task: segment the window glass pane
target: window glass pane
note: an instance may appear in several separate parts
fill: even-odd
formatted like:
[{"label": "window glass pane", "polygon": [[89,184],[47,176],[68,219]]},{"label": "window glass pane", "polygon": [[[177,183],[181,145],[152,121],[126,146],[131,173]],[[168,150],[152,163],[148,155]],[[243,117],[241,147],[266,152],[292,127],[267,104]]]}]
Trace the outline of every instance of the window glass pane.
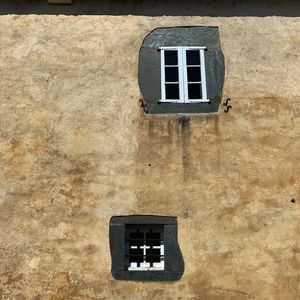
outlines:
[{"label": "window glass pane", "polygon": [[187,67],[187,71],[188,81],[189,82],[201,81],[201,71],[200,67]]},{"label": "window glass pane", "polygon": [[188,84],[188,98],[191,99],[202,99],[201,84]]},{"label": "window glass pane", "polygon": [[176,50],[174,51],[168,51],[170,50],[166,51],[165,49],[164,53],[165,57],[165,65],[177,65],[178,63],[177,51]]},{"label": "window glass pane", "polygon": [[178,67],[165,67],[165,81],[168,82],[178,82]]},{"label": "window glass pane", "polygon": [[179,98],[179,84],[167,84],[165,85],[166,87],[166,99],[174,99],[178,100]]},{"label": "window glass pane", "polygon": [[200,65],[200,51],[198,50],[188,50],[186,51],[187,63],[189,65]]}]

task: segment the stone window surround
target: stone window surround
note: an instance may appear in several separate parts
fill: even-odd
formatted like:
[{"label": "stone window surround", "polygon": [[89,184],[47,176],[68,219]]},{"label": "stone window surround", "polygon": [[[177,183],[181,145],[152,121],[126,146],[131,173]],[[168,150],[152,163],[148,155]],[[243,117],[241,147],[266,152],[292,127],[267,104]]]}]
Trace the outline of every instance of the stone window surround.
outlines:
[{"label": "stone window surround", "polygon": [[[221,47],[218,26],[182,26],[180,27],[167,27],[157,28],[153,30],[145,37],[139,52],[138,78],[140,89],[142,96],[142,103],[145,113],[152,114],[187,114],[218,113],[221,101],[225,70],[224,56]],[[205,70],[206,76],[207,98],[210,101],[191,103],[183,103],[161,102],[161,53],[160,49],[164,47],[206,47],[205,54]]]},{"label": "stone window surround", "polygon": [[[178,244],[177,235],[177,217],[148,215],[132,215],[130,216],[113,216],[110,220],[109,233],[111,257],[112,257],[112,268],[111,268],[113,279],[122,280],[151,281],[172,281],[180,279],[184,271],[184,264],[181,252]],[[164,270],[154,271],[129,271],[126,266],[125,249],[126,249],[125,232],[127,224],[142,225],[163,225],[164,231]]]}]

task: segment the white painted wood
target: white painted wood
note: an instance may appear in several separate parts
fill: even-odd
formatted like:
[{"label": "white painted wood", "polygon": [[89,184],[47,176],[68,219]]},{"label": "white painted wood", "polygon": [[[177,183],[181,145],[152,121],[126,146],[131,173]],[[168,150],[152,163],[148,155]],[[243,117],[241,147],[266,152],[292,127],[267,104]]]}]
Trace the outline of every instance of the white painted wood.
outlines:
[{"label": "white painted wood", "polygon": [[202,49],[200,50],[200,54],[201,72],[201,77],[202,85],[201,83],[202,91],[202,101],[204,102],[208,102],[209,100],[207,98],[207,92],[206,79],[205,62],[205,57],[204,50]]},{"label": "white painted wood", "polygon": [[[209,99],[207,99],[206,72],[205,71],[205,56],[204,51],[207,47],[185,47],[181,46],[177,47],[171,46],[169,47],[160,47],[161,51],[161,98],[160,102],[185,103],[209,102]],[[166,99],[165,88],[165,66],[164,51],[167,50],[177,50],[178,58],[178,65],[179,87],[179,100],[173,99]],[[201,83],[202,95],[202,99],[188,99],[188,86],[187,67],[186,50],[200,50],[200,65],[189,65],[189,67],[200,67],[201,77],[201,82],[192,82],[195,83]]]},{"label": "white painted wood", "polygon": [[183,103],[185,102],[185,90],[184,81],[185,83],[184,67],[186,63],[185,62],[184,54],[185,52],[183,48],[182,47],[178,47],[178,61],[179,69],[178,67],[179,83],[179,98],[180,98],[178,102]]},{"label": "white painted wood", "polygon": [[183,76],[182,87],[184,91],[184,95],[183,102],[188,102],[188,88],[187,67],[186,50],[186,49],[182,47],[181,50],[183,59],[182,72]]},{"label": "white painted wood", "polygon": [[161,101],[166,101],[165,88],[165,62],[164,55],[164,51],[163,49],[159,52],[161,52]]}]

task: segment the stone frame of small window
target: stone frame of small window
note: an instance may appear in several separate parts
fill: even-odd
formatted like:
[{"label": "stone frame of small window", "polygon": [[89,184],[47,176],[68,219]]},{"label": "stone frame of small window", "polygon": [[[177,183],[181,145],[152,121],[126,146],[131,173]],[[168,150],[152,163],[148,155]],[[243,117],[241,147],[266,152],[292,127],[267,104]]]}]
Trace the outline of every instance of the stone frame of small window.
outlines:
[{"label": "stone frame of small window", "polygon": [[[133,215],[131,216],[115,216],[110,219],[109,230],[110,249],[112,261],[112,265],[111,270],[113,278],[119,280],[153,281],[171,281],[178,280],[182,275],[184,271],[184,263],[178,243],[177,234],[177,217],[145,215]],[[165,265],[164,270],[156,271],[130,271],[126,269],[125,246],[125,232],[127,224],[142,225],[163,225],[164,229]]]},{"label": "stone frame of small window", "polygon": [[[219,28],[215,26],[189,26],[187,27],[179,27],[157,28],[150,32],[145,38],[139,52],[138,79],[141,92],[144,111],[149,114],[185,114],[214,113],[218,112],[221,101],[224,79],[225,67],[224,56],[221,47],[219,32]],[[160,49],[164,47],[205,47],[205,62],[206,82],[207,96],[208,102],[186,103],[161,102],[161,56]]]}]

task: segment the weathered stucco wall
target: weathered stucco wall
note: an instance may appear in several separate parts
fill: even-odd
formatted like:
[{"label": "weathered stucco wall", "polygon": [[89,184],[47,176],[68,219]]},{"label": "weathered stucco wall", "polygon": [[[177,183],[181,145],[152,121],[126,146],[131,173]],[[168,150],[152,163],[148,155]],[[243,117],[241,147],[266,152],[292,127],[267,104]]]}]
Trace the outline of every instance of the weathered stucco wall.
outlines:
[{"label": "weathered stucco wall", "polygon": [[49,5],[47,0],[10,0],[10,1],[0,1],[0,14],[52,14],[56,15],[60,14],[73,15],[128,15],[151,16],[161,16],[165,15],[172,16],[228,16],[277,16],[298,17],[300,13],[300,9],[298,0],[266,0],[258,2],[251,0],[219,0],[209,1],[187,0],[183,1],[177,0],[166,0],[162,1],[140,0],[137,1],[133,0],[76,0],[72,1],[72,5]]},{"label": "weathered stucco wall", "polygon": [[[47,16],[0,16],[0,106],[0,299],[300,299],[300,275],[299,214],[300,105],[299,18],[268,17],[264,18],[153,17]],[[226,74],[223,98],[231,97],[232,110],[226,115],[221,106],[218,114],[181,116],[145,116],[139,105],[140,93],[137,80],[138,52],[144,37],[155,27],[180,25],[216,25],[220,27],[221,41],[226,63]],[[122,214],[153,214],[178,216],[179,241],[185,262],[185,273],[180,281],[169,283],[126,282],[113,280],[110,271],[108,228],[110,216]]]}]

